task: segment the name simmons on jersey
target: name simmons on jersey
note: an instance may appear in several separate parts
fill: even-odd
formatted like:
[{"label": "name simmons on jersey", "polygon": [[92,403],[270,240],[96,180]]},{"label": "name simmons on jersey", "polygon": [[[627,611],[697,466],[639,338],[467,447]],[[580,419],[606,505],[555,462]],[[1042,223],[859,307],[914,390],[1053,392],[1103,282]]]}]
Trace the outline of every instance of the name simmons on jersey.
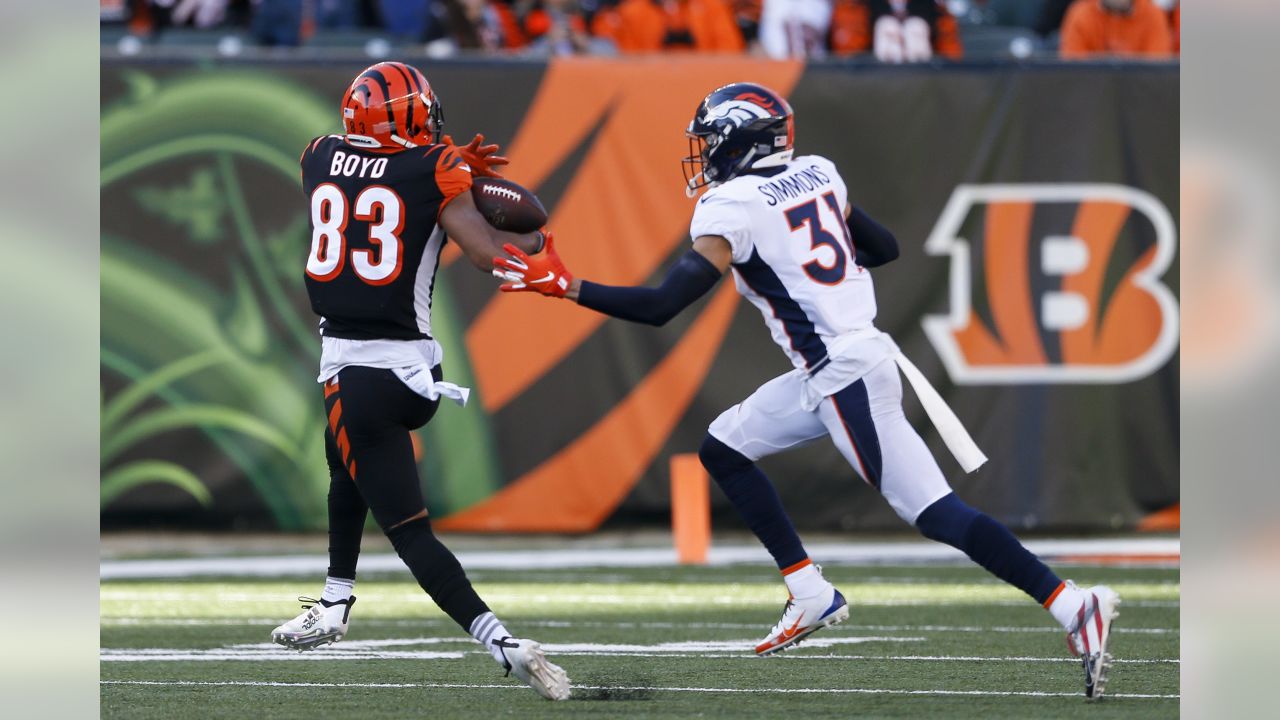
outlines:
[{"label": "name simmons on jersey", "polygon": [[767,205],[774,206],[781,202],[804,195],[831,183],[830,177],[826,174],[815,164],[803,169],[764,183],[757,187],[758,191],[765,196]]}]

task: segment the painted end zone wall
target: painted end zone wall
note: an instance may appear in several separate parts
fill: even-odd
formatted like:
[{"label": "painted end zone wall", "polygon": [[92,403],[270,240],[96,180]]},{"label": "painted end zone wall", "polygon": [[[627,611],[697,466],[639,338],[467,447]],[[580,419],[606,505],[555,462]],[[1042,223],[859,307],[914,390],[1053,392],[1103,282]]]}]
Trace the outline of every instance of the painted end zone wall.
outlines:
[{"label": "painted end zone wall", "polygon": [[[750,78],[786,94],[797,112],[797,151],[827,155],[839,166],[853,201],[897,233],[903,257],[875,273],[881,327],[890,332],[956,411],[992,461],[973,475],[963,476],[909,393],[906,409],[961,495],[1018,528],[1123,529],[1178,501],[1177,327],[1178,71],[1168,66],[1065,66],[878,69],[726,59],[654,59],[523,63],[434,63],[425,68],[446,106],[447,130],[462,142],[478,131],[509,149],[511,178],[535,190],[549,209],[560,252],[577,275],[615,284],[655,282],[686,247],[692,203],[683,196],[679,160],[688,152],[683,130],[704,92],[726,82]],[[296,156],[315,135],[338,130],[337,100],[358,65],[162,65],[112,61],[102,70],[102,450],[104,527],[324,528],[327,479],[321,440],[324,418],[315,376],[319,344],[301,280],[309,233]],[[666,523],[669,512],[669,457],[695,451],[712,418],[788,367],[752,309],[725,283],[675,321],[657,329],[608,320],[569,303],[495,292],[497,284],[450,253],[442,265],[433,318],[449,379],[476,389],[468,409],[447,406],[414,438],[430,511],[447,530],[585,532],[613,524]],[[825,442],[763,461],[800,526],[812,529],[897,528],[901,523]],[[713,489],[717,527],[737,527],[737,518]]]}]

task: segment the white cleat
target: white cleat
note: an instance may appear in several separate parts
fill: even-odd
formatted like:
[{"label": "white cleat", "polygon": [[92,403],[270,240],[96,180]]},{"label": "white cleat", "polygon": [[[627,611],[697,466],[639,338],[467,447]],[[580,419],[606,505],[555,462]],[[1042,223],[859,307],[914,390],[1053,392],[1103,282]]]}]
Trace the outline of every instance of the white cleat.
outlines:
[{"label": "white cleat", "polygon": [[1113,658],[1109,651],[1111,625],[1118,615],[1117,607],[1120,603],[1120,596],[1109,587],[1100,585],[1084,590],[1085,598],[1078,613],[1076,630],[1067,635],[1068,647],[1073,654],[1081,658],[1085,675],[1085,697],[1092,699],[1100,698],[1104,692]]},{"label": "white cleat", "polygon": [[348,600],[331,602],[304,597],[298,598],[303,604],[304,612],[291,620],[279,626],[272,631],[272,642],[301,651],[310,650],[323,645],[336,643],[347,634],[350,610],[356,599],[353,595]]},{"label": "white cleat", "polygon": [[755,651],[758,656],[765,656],[786,650],[798,644],[809,635],[823,628],[840,623],[847,619],[849,612],[846,600],[838,590],[829,585],[827,590],[814,597],[805,599],[789,598],[784,609],[783,617],[766,638],[756,646]]},{"label": "white cleat", "polygon": [[571,696],[570,682],[564,670],[558,666],[548,661],[539,643],[531,640],[507,637],[500,640],[493,640],[493,644],[501,649],[507,671],[529,686],[544,698],[554,701],[566,700]]}]

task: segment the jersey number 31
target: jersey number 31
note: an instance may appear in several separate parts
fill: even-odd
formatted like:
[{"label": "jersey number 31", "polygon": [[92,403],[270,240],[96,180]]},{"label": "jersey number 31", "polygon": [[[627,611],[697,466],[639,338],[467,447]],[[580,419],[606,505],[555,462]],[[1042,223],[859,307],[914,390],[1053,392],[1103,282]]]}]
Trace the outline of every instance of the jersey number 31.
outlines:
[{"label": "jersey number 31", "polygon": [[790,208],[784,212],[790,228],[794,232],[808,226],[811,249],[816,251],[820,246],[828,247],[834,254],[834,261],[826,265],[817,258],[806,263],[802,266],[807,275],[813,280],[824,285],[837,285],[845,279],[848,260],[854,256],[854,249],[838,203],[832,192],[826,192],[821,198],[834,214],[836,222],[844,239],[843,243],[823,227],[818,200],[814,199]]},{"label": "jersey number 31", "polygon": [[400,197],[388,187],[377,185],[366,187],[355,199],[353,214],[349,216],[347,199],[341,190],[333,183],[323,183],[312,192],[310,207],[312,231],[311,246],[306,268],[307,276],[322,282],[334,279],[343,271],[347,255],[345,231],[350,217],[368,223],[368,238],[371,248],[352,249],[349,254],[352,268],[360,279],[369,285],[385,285],[398,278],[403,262],[403,250],[400,236],[404,223],[404,205]]}]

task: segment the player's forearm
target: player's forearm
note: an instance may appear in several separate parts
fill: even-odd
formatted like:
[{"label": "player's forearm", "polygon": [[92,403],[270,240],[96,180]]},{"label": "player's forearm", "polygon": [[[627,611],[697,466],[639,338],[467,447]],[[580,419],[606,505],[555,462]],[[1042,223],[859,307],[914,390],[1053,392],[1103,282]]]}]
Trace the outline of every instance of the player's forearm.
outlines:
[{"label": "player's forearm", "polygon": [[512,244],[529,255],[534,255],[542,251],[545,241],[545,237],[542,231],[537,231],[530,233],[517,234],[498,230],[492,231],[496,237],[496,242],[499,248],[508,243]]},{"label": "player's forearm", "polygon": [[846,220],[855,250],[855,258],[858,265],[868,268],[878,267],[894,260],[900,255],[896,239],[892,233],[861,210],[855,207],[850,207],[851,212]]},{"label": "player's forearm", "polygon": [[509,257],[502,247],[509,243],[530,254],[541,251],[543,240],[541,232],[516,234],[499,230],[490,225],[478,211],[470,193],[464,191],[448,201],[440,212],[438,222],[450,239],[456,242],[468,260],[481,271],[490,271],[494,257]]},{"label": "player's forearm", "polygon": [[698,253],[689,251],[670,269],[659,288],[605,286],[591,281],[574,280],[566,296],[583,306],[620,319],[657,326],[663,325],[709,291],[722,274],[712,263]]},{"label": "player's forearm", "polygon": [[474,266],[483,271],[491,270],[493,257],[508,257],[502,246],[507,243],[512,244],[529,254],[536,254],[542,250],[544,237],[541,231],[519,234],[488,228],[487,238],[475,239],[468,238],[468,243],[459,241],[459,245],[467,258]]}]

